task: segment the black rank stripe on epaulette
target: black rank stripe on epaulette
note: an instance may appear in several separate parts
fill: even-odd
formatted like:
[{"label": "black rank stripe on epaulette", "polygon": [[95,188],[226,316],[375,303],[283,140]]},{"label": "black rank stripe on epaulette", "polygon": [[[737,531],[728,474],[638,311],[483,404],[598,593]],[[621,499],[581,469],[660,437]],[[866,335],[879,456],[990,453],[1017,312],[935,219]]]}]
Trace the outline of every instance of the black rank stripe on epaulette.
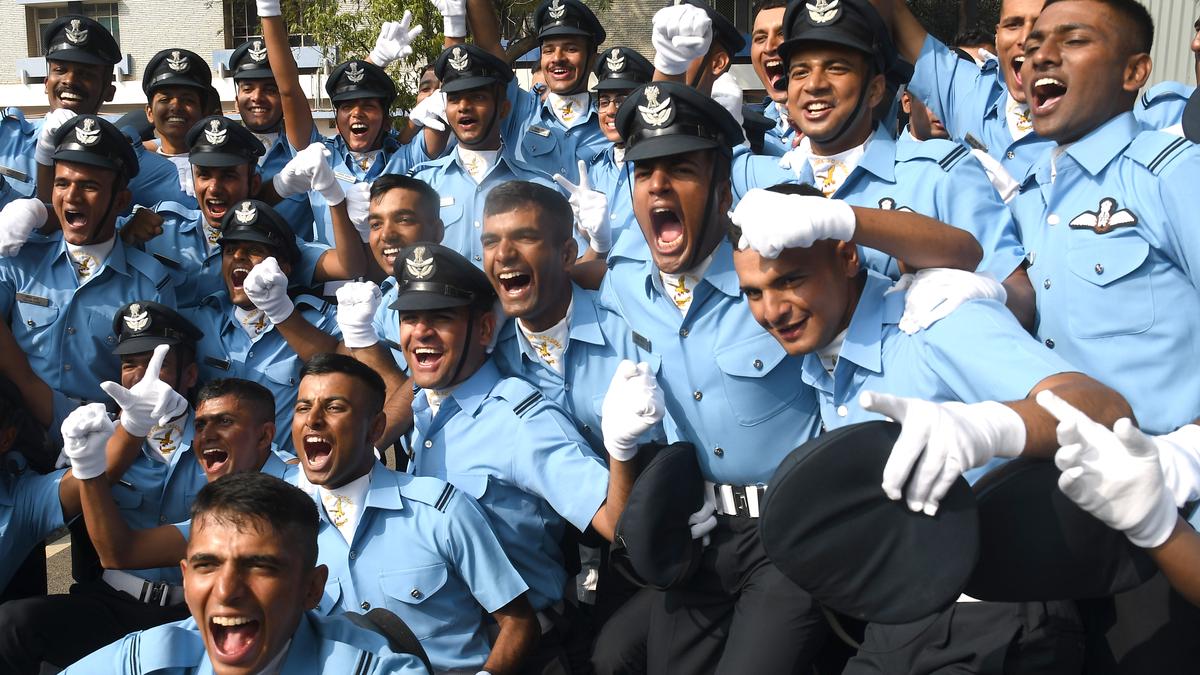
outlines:
[{"label": "black rank stripe on epaulette", "polygon": [[230,361],[218,359],[214,357],[208,356],[204,358],[205,364],[223,370],[228,371],[230,368]]},{"label": "black rank stripe on epaulette", "polygon": [[1151,103],[1149,96],[1149,90],[1147,90],[1142,93],[1141,100],[1143,107],[1150,107]]},{"label": "black rank stripe on epaulette", "polygon": [[1178,138],[1160,152],[1147,166],[1148,170],[1152,173],[1156,173],[1161,166],[1172,157],[1181,147],[1190,142],[1185,138]]},{"label": "black rank stripe on epaulette", "polygon": [[152,253],[153,257],[163,265],[171,269],[178,270],[182,269],[181,263],[158,253]]},{"label": "black rank stripe on epaulette", "polygon": [[132,634],[129,646],[129,672],[135,674],[140,673],[138,654],[140,639],[140,633],[136,632]]},{"label": "black rank stripe on epaulette", "polygon": [[514,412],[519,418],[527,412],[539,401],[543,398],[542,392],[535,392],[513,407]]},{"label": "black rank stripe on epaulette", "polygon": [[169,275],[164,275],[162,279],[156,284],[156,289],[160,291],[164,290],[172,281],[172,277]]},{"label": "black rank stripe on epaulette", "polygon": [[433,506],[437,510],[444,513],[450,498],[455,491],[455,487],[451,484],[447,484],[439,497],[435,502]]},{"label": "black rank stripe on epaulette", "polygon": [[947,171],[957,162],[963,158],[963,156],[969,153],[969,151],[965,145],[957,145],[954,150],[941,159],[938,163],[941,168],[945,171]]},{"label": "black rank stripe on epaulette", "polygon": [[366,651],[362,651],[358,660],[354,671],[354,675],[363,675],[370,672],[375,658],[374,654]]}]

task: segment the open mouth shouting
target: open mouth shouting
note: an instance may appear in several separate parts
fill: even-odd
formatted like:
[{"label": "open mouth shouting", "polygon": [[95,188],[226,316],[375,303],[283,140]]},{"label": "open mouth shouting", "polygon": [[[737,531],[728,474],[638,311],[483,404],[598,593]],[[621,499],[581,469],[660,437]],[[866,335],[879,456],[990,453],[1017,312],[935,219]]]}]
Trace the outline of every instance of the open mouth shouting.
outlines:
[{"label": "open mouth shouting", "polygon": [[441,365],[445,355],[443,351],[433,347],[421,346],[413,349],[413,362],[409,366],[414,370],[418,370],[431,373],[435,373]]},{"label": "open mouth shouting", "polygon": [[232,268],[230,274],[230,281],[233,288],[237,289],[241,289],[246,278],[250,272],[250,268],[242,265],[239,265]]},{"label": "open mouth shouting", "polygon": [[230,464],[230,454],[226,449],[218,447],[209,447],[201,450],[200,455],[200,463],[203,470],[210,479],[223,475],[229,472]]},{"label": "open mouth shouting", "polygon": [[528,274],[520,271],[510,270],[498,272],[497,277],[500,287],[502,300],[516,300],[526,297],[532,290],[532,277]]},{"label": "open mouth shouting", "polygon": [[1014,89],[1020,90],[1023,86],[1023,82],[1021,70],[1026,60],[1025,55],[1018,55],[1013,58],[1010,63],[1014,78]]},{"label": "open mouth shouting", "polygon": [[665,207],[656,207],[651,209],[650,215],[652,231],[654,236],[652,244],[656,252],[664,256],[675,256],[683,253],[686,243],[685,231],[681,216],[676,210]]},{"label": "open mouth shouting", "polygon": [[362,121],[352,121],[349,125],[349,130],[352,137],[357,143],[364,144],[369,142],[368,134],[371,126],[367,123]]},{"label": "open mouth shouting", "polygon": [[86,231],[91,221],[84,212],[69,208],[65,208],[63,214],[64,220],[63,225],[73,232],[82,232]]},{"label": "open mouth shouting", "polygon": [[255,653],[258,646],[261,623],[257,620],[242,616],[212,616],[209,621],[209,630],[218,660],[228,664],[237,664],[247,660]]},{"label": "open mouth shouting", "polygon": [[333,450],[332,443],[322,435],[312,432],[308,432],[303,437],[303,456],[306,470],[319,473],[329,468],[332,460]]},{"label": "open mouth shouting", "polygon": [[463,114],[459,114],[457,122],[457,127],[461,135],[471,136],[478,128],[478,121],[474,116]]},{"label": "open mouth shouting", "polygon": [[398,255],[401,250],[401,246],[388,243],[390,244],[385,244],[381,251],[382,258],[386,264],[384,269],[389,270],[393,270]]},{"label": "open mouth shouting", "polygon": [[568,83],[573,82],[576,76],[576,72],[574,68],[565,63],[558,62],[551,65],[546,71],[549,78],[554,81],[560,83]]},{"label": "open mouth shouting", "polygon": [[771,87],[778,91],[786,91],[787,88],[785,67],[781,58],[775,56],[767,58],[764,62],[763,67],[769,83]]},{"label": "open mouth shouting", "polygon": [[1031,110],[1034,115],[1046,115],[1052,113],[1057,107],[1067,92],[1067,85],[1060,79],[1046,76],[1042,76],[1035,80],[1032,90],[1033,98]]},{"label": "open mouth shouting", "polygon": [[210,222],[219,223],[228,210],[229,202],[222,198],[208,197],[203,200],[204,209],[210,217]]}]

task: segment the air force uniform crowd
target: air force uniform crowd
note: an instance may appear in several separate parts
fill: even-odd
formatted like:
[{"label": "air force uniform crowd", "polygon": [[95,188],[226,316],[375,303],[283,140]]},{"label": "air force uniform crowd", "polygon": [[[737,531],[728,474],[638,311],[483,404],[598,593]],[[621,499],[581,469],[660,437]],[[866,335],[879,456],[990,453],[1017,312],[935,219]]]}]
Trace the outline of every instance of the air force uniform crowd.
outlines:
[{"label": "air force uniform crowd", "polygon": [[[443,18],[444,52],[421,70],[416,106],[392,123],[398,88],[386,68],[412,55],[413,17],[383,23],[371,54],[336,65],[325,82],[337,134],[322,136],[302,86],[278,0],[255,0],[262,31],[231,54],[237,116],[223,114],[208,63],[190,50],[166,44],[144,67],[145,111],[104,116],[121,50],[104,26],[81,15],[63,16],[44,30],[48,114],[37,120],[4,108],[0,136],[0,673],[301,673],[1144,674],[1200,672],[1200,516],[1200,340],[1200,95],[1175,81],[1149,88],[1154,24],[1139,0],[1003,0],[995,33],[939,42],[900,0],[757,0],[747,46],[767,99],[750,105],[729,71],[747,37],[704,0],[676,0],[652,15],[653,55],[608,42],[601,20],[580,0],[543,0],[532,15],[539,56],[531,89],[517,84],[491,0],[431,0]],[[69,527],[73,584],[66,595],[47,595],[40,544]]]}]

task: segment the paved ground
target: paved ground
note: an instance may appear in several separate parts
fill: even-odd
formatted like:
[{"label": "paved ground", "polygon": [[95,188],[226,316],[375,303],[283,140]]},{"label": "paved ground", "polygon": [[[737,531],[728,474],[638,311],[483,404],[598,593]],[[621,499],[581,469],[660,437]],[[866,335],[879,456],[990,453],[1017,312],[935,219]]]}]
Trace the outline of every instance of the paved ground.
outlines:
[{"label": "paved ground", "polygon": [[70,535],[64,528],[59,536],[51,538],[46,550],[47,560],[47,577],[48,593],[53,594],[67,593],[72,582],[71,571],[70,546]]}]

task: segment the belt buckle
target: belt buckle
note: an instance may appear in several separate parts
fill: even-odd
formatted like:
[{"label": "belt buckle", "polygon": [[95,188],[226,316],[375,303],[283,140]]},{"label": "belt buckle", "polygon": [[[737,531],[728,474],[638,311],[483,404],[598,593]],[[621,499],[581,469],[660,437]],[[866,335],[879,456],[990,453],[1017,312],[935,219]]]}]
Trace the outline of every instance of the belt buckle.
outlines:
[{"label": "belt buckle", "polygon": [[163,607],[167,606],[169,601],[169,593],[170,585],[165,582],[145,582],[149,585],[148,592],[144,587],[143,594],[145,597],[144,603]]},{"label": "belt buckle", "polygon": [[746,492],[747,488],[743,486],[733,486],[732,490],[736,515],[740,517],[748,517],[750,514]]}]

